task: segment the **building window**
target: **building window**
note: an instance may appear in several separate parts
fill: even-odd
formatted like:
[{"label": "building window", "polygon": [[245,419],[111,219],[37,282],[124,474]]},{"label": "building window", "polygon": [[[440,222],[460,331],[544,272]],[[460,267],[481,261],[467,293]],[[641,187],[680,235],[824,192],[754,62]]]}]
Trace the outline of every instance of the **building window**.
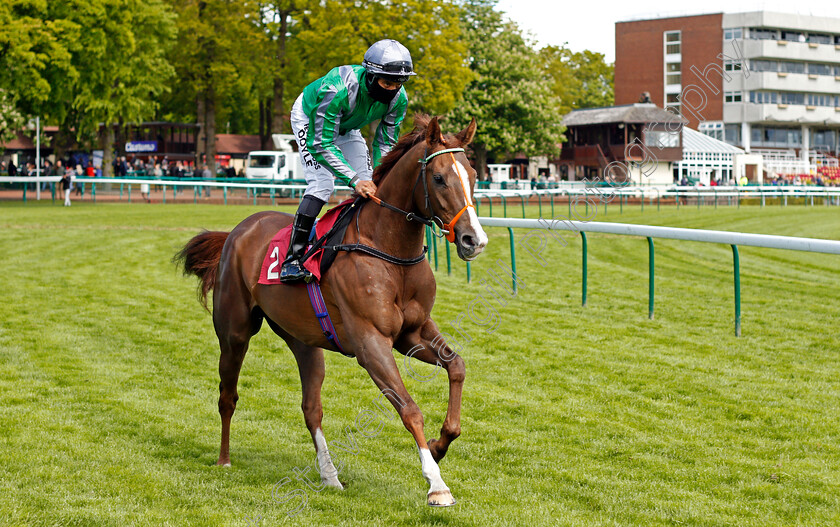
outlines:
[{"label": "building window", "polygon": [[665,41],[665,48],[666,54],[677,54],[681,53],[681,31],[670,31],[664,33]]},{"label": "building window", "polygon": [[664,66],[665,104],[664,105],[666,109],[673,108],[679,113],[680,106],[678,94],[681,92],[681,65],[680,58],[674,55],[680,55],[681,45],[681,31],[668,31],[663,33],[663,50],[666,56],[666,62]]},{"label": "building window", "polygon": [[780,92],[779,102],[783,104],[801,105],[805,104],[805,93],[789,92]]},{"label": "building window", "polygon": [[764,40],[778,40],[778,33],[774,30],[754,28],[750,28],[749,33],[749,38],[753,39]]},{"label": "building window", "polygon": [[722,121],[705,121],[700,123],[699,122],[698,131],[704,134],[714,138],[722,141],[724,138],[724,125]]},{"label": "building window", "polygon": [[785,148],[792,148],[801,147],[801,129],[784,128],[778,127],[770,127],[754,126],[751,135],[753,145],[758,146]]},{"label": "building window", "polygon": [[835,107],[836,96],[827,94],[807,94],[807,104],[813,106]]},{"label": "building window", "polygon": [[801,74],[805,74],[805,63],[801,62],[786,62],[784,61],[779,63],[780,67],[780,71],[788,73]]},{"label": "building window", "polygon": [[724,67],[725,71],[742,71],[742,62],[739,60],[726,60],[724,63]]},{"label": "building window", "polygon": [[823,147],[828,150],[834,150],[835,144],[836,132],[832,130],[811,130],[810,135],[811,139],[810,144],[816,147]]},{"label": "building window", "polygon": [[833,69],[831,65],[827,64],[814,63],[810,63],[808,66],[808,74],[824,75],[829,76],[833,74]]},{"label": "building window", "polygon": [[778,92],[758,91],[750,91],[749,94],[749,100],[751,103],[764,104],[774,104],[778,102]]},{"label": "building window", "polygon": [[755,72],[778,72],[778,62],[771,60],[750,60],[750,69]]},{"label": "building window", "polygon": [[829,44],[833,43],[834,39],[830,35],[822,34],[817,34],[809,33],[807,40],[810,43],[825,44]]},{"label": "building window", "polygon": [[743,34],[742,28],[732,28],[728,29],[724,29],[724,41],[730,41],[734,39],[741,39]]},{"label": "building window", "polygon": [[800,32],[783,30],[781,33],[781,40],[793,42],[804,42],[806,41],[804,33]]},{"label": "building window", "polygon": [[650,130],[645,130],[645,146],[655,146],[661,148],[672,148],[679,147],[679,132],[658,131]]},{"label": "building window", "polygon": [[724,141],[728,143],[733,145],[737,145],[741,144],[741,126],[738,124],[726,124],[724,134]]},{"label": "building window", "polygon": [[742,102],[742,91],[728,91],[724,93],[724,101],[727,103]]}]

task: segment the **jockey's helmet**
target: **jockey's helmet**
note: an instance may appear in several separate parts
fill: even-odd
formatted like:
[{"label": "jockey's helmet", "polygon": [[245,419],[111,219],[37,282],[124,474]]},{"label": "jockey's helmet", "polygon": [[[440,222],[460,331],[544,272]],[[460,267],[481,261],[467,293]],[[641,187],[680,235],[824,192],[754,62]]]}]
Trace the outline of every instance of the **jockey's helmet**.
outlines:
[{"label": "jockey's helmet", "polygon": [[413,71],[413,65],[410,53],[407,48],[395,40],[389,39],[384,39],[373,44],[366,52],[362,64],[371,77],[380,77],[395,82],[404,83],[412,76],[417,75]]}]

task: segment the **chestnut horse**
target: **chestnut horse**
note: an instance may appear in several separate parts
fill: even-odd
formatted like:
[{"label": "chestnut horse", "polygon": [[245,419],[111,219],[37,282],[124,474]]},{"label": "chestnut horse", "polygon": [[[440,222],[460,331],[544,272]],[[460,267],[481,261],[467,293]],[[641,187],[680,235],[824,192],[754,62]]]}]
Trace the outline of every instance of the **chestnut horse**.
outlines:
[{"label": "chestnut horse", "polygon": [[[456,503],[437,466],[452,441],[460,435],[460,409],[465,370],[463,359],[447,346],[430,315],[437,291],[434,276],[427,259],[413,265],[397,265],[362,252],[340,252],[321,283],[324,299],[344,351],[355,358],[394,407],[418,446],[423,475],[429,484],[427,504],[444,507]],[[185,273],[200,277],[199,294],[205,305],[208,292],[213,289],[213,321],[221,350],[219,411],[222,423],[221,447],[217,464],[229,466],[230,421],[238,400],[237,385],[240,369],[251,338],[260,330],[263,319],[288,345],[297,360],[302,384],[302,410],[315,447],[321,479],[326,485],[342,489],[321,428],[322,410],[320,391],[325,374],[323,349],[337,350],[324,335],[312,309],[306,287],[299,285],[258,285],[262,261],[272,236],[292,221],[291,215],[270,211],[253,214],[229,232],[204,232],[191,239],[176,257],[182,261]],[[487,237],[479,223],[472,202],[475,175],[462,148],[472,141],[476,127],[475,119],[459,134],[443,136],[437,118],[417,115],[415,130],[401,138],[373,175],[378,187],[376,198],[392,208],[367,203],[347,229],[344,241],[359,241],[397,258],[408,259],[423,254],[424,222],[434,221],[448,229],[447,239],[456,245],[459,258],[474,260],[487,244]],[[439,439],[425,440],[423,415],[403,384],[392,350],[446,369],[449,381],[449,402]]]}]

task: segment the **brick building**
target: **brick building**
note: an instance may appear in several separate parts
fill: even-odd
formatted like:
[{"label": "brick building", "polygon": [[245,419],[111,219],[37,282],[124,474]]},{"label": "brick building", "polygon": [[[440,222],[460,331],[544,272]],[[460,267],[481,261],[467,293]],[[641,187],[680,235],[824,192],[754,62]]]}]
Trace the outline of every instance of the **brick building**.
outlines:
[{"label": "brick building", "polygon": [[683,116],[691,127],[749,151],[754,149],[766,155],[768,171],[773,172],[774,163],[787,163],[787,171],[811,173],[822,163],[836,164],[840,146],[840,19],[759,11],[743,13],[723,13],[618,22],[616,26],[615,100],[618,105],[637,102],[641,92],[650,92],[652,102]]}]

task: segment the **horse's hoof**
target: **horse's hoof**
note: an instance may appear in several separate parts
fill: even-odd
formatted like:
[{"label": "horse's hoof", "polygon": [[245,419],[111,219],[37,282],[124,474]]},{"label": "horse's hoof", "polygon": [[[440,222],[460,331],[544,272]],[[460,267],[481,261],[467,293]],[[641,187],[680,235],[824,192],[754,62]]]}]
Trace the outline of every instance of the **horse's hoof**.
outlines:
[{"label": "horse's hoof", "polygon": [[228,468],[231,467],[231,463],[230,461],[226,461],[226,462],[220,460],[216,463],[216,467],[217,466]]},{"label": "horse's hoof", "polygon": [[427,497],[427,502],[428,506],[437,507],[446,507],[454,505],[456,502],[454,498],[449,490],[442,490],[438,491],[434,491],[429,493]]},{"label": "horse's hoof", "polygon": [[338,490],[344,490],[344,488],[340,481],[338,479],[334,479],[332,480],[322,480],[322,483],[326,485],[327,487],[334,488]]}]

